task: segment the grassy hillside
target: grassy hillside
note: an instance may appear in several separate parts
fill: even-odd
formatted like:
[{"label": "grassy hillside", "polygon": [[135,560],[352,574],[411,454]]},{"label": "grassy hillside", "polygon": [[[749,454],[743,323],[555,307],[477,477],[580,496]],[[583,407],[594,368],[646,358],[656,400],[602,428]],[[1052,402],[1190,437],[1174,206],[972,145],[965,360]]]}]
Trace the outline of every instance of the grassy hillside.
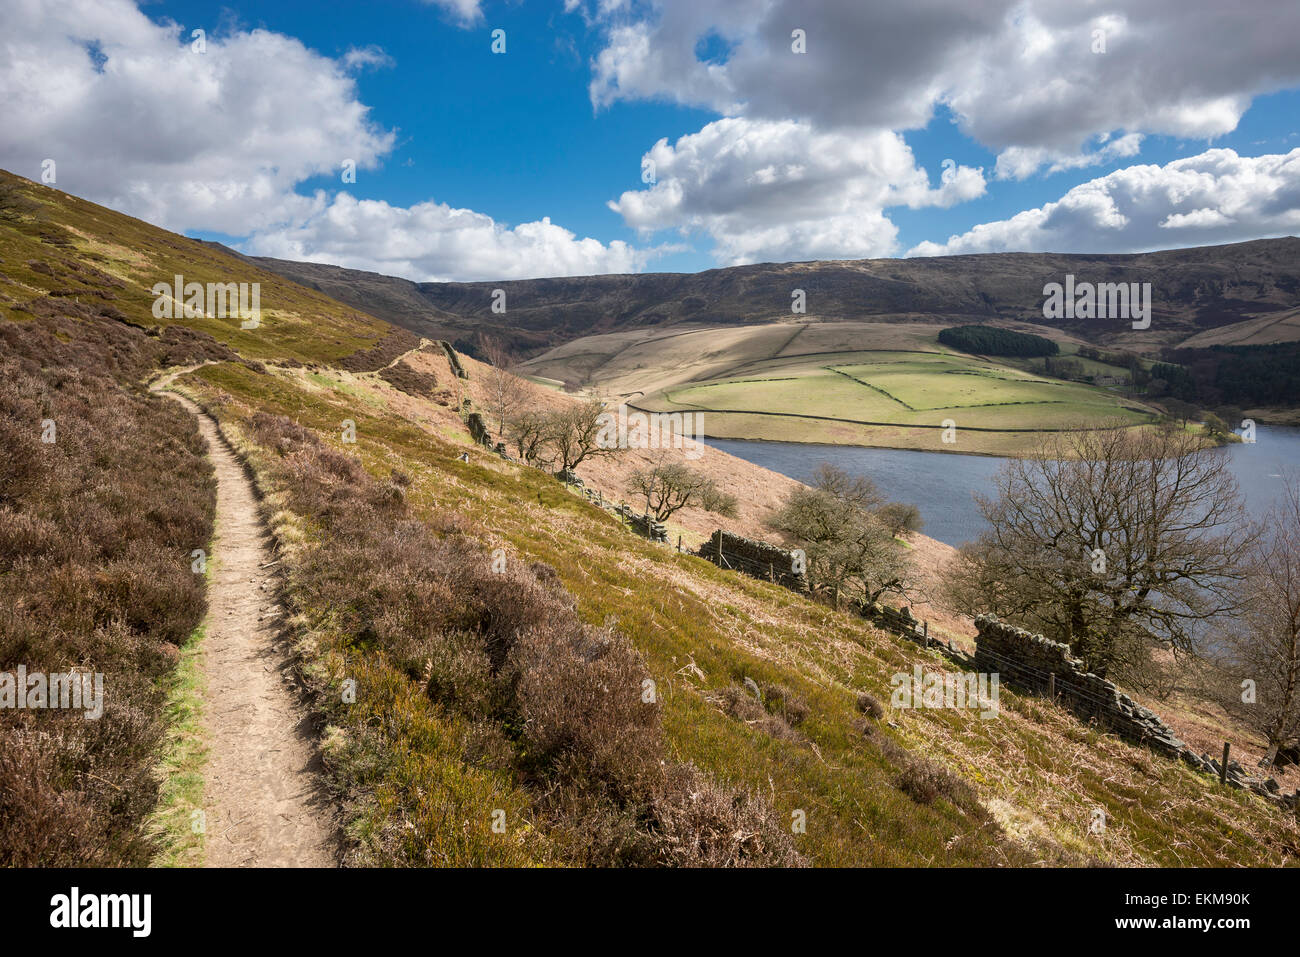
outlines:
[{"label": "grassy hillside", "polygon": [[[153,317],[155,283],[172,284],[177,273],[188,283],[258,282],[261,288],[261,323],[257,329],[242,329],[238,320],[207,315],[184,320],[183,327],[212,336],[248,359],[274,358],[279,361],[334,362],[376,345],[395,330],[386,323],[343,306],[315,292],[229,256],[204,243],[162,231],[143,222],[0,170],[0,209],[7,214],[0,238],[0,260],[4,261],[4,284],[0,286],[0,306],[11,319],[48,308],[57,301],[80,318],[102,317],[150,330],[174,323]],[[416,340],[407,333],[396,333],[406,348]]]},{"label": "grassy hillside", "polygon": [[[10,682],[22,667],[30,677],[77,674],[98,701],[70,698],[59,708],[20,710],[11,696],[0,709],[0,866],[145,865],[158,851],[150,816],[171,797],[154,768],[175,752],[174,706],[205,608],[205,580],[194,568],[194,549],[208,549],[213,530],[215,486],[195,422],[171,404],[148,394],[141,382],[158,364],[178,355],[234,355],[200,334],[152,337],[87,305],[80,292],[92,289],[115,295],[124,287],[96,274],[50,222],[18,211],[12,190],[0,193],[0,259],[0,593],[0,671]],[[39,286],[51,278],[51,261],[60,265],[61,284],[48,295]]]},{"label": "grassy hillside", "polygon": [[[80,342],[99,329],[158,346],[126,379],[144,379],[156,365],[195,367],[176,383],[212,413],[255,472],[280,553],[280,587],[302,676],[323,726],[320,744],[330,785],[343,811],[350,863],[417,865],[709,864],[936,865],[1132,864],[1279,865],[1295,861],[1300,830],[1264,803],[1085,726],[1051,703],[1002,690],[1000,714],[890,707],[890,676],[913,669],[951,670],[945,659],[791,592],[634,537],[610,515],[537,470],[508,463],[472,444],[456,411],[463,387],[435,352],[311,291],[268,279],[262,331],[205,317],[149,336],[149,286],[171,270],[247,281],[259,275],[213,249],[9,177],[4,198],[21,211],[0,220],[1,327],[6,351],[35,322]],[[187,449],[159,440],[149,451],[186,475]],[[107,333],[93,354],[105,361],[117,348]],[[1088,831],[1098,807],[1109,824],[1101,835]],[[73,528],[76,512],[50,518]],[[144,752],[163,762],[161,743]]]},{"label": "grassy hillside", "polygon": [[[857,710],[860,693],[888,702],[889,676],[918,664],[943,671],[942,659],[771,585],[740,577],[632,537],[608,516],[532,469],[521,469],[388,411],[394,398],[381,380],[339,374],[334,389],[306,388],[300,371],[256,373],[225,363],[189,376],[187,389],[216,410],[268,479],[274,508],[294,495],[292,481],[256,421],[258,414],[290,413],[329,447],[342,451],[336,428],[344,417],[357,422],[356,455],[373,482],[388,480],[395,468],[412,479],[402,493],[413,514],[444,537],[470,539],[484,549],[473,562],[490,563],[488,549],[503,548],[510,567],[548,567],[588,625],[613,627],[632,642],[661,691],[666,753],[767,801],[780,821],[801,809],[809,821],[807,833],[794,836],[795,848],[814,864],[1135,863],[1283,863],[1294,850],[1295,826],[1247,795],[1221,791],[1205,778],[1086,727],[1050,704],[1004,692],[1002,716],[986,721],[969,712],[888,709],[878,721]],[[356,822],[357,859],[413,861],[424,844],[445,841],[447,820],[467,819],[476,842],[447,860],[535,861],[584,860],[568,826],[536,808],[538,797],[525,778],[504,772],[484,783],[471,718],[443,702],[432,708],[420,668],[404,672],[373,627],[341,621],[343,611],[316,593],[294,596],[307,634],[306,661],[324,702],[336,702],[342,677],[359,674],[375,687],[357,696],[371,704],[351,710],[329,703],[331,765]],[[287,508],[276,519],[293,567],[320,561],[324,530]],[[745,678],[782,690],[777,698],[797,707],[764,714],[743,691]],[[493,842],[482,808],[485,802],[510,808],[512,842]],[[1086,826],[1095,807],[1105,808],[1111,825],[1103,838],[1089,836]],[[414,828],[413,841],[394,850],[378,836]],[[937,792],[915,786],[936,760]]]},{"label": "grassy hillside", "polygon": [[[1033,374],[1030,360],[995,359],[964,354],[936,342],[937,327],[921,324],[841,323],[783,323],[735,328],[682,329],[671,332],[628,332],[577,340],[526,363],[525,370],[657,411],[702,410],[707,434],[718,437],[836,443],[993,454],[1021,452],[1042,438],[1035,432],[1074,427],[1084,422],[1119,421],[1139,425],[1153,420],[1154,412],[1143,403],[1111,391]],[[955,422],[959,430],[956,443],[942,442],[943,422]],[[1061,336],[1065,354],[1078,348],[1078,343]],[[1113,375],[1117,370],[1096,362],[1093,371]]]}]

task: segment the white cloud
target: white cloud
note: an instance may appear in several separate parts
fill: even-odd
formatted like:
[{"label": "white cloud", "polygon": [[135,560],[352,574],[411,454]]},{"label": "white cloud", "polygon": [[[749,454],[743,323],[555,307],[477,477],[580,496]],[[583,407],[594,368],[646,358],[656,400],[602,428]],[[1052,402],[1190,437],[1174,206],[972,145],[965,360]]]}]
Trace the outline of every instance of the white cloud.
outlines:
[{"label": "white cloud", "polygon": [[1050,173],[1093,166],[1119,158],[1135,156],[1140,150],[1142,134],[1130,133],[1111,140],[1108,136],[1099,137],[1099,145],[1092,149],[1084,149],[1072,155],[1068,155],[1042,147],[1010,147],[998,155],[995,171],[998,179],[1024,179],[1043,167]]},{"label": "white cloud", "polygon": [[[319,191],[304,197],[295,188],[314,175],[340,176],[345,159],[362,169],[374,168],[392,151],[396,135],[376,125],[358,96],[353,72],[392,64],[379,47],[352,48],[336,61],[315,53],[294,38],[262,30],[207,35],[204,53],[192,49],[190,27],[154,24],[129,0],[29,2],[0,6],[0,100],[5,106],[0,131],[0,165],[38,180],[44,158],[56,160],[58,187],[176,231],[206,230],[247,238],[244,247],[260,253],[378,270],[416,278],[457,280],[640,270],[658,252],[579,237],[545,219],[508,228],[479,213],[426,201],[406,209]],[[479,15],[477,1],[459,0],[439,4],[467,23]]]},{"label": "white cloud", "polygon": [[[0,100],[5,104],[0,133],[0,165],[38,179],[43,158],[56,160],[59,187],[175,230],[204,229],[236,234],[313,214],[325,199],[296,195],[293,186],[311,176],[337,172],[346,158],[367,169],[393,148],[393,134],[372,123],[345,65],[314,53],[294,38],[261,30],[207,36],[205,53],[192,49],[190,28],[154,24],[128,0],[69,0],[65,2],[6,4],[0,18]],[[104,57],[99,65],[89,51],[93,48]]]},{"label": "white cloud", "polygon": [[387,68],[393,66],[395,62],[384,50],[376,45],[368,45],[360,48],[351,48],[344,54],[342,61],[345,68],[353,70],[360,70],[368,68]]},{"label": "white cloud", "polygon": [[[601,107],[622,99],[668,99],[754,119],[806,119],[822,130],[874,128],[904,130],[926,126],[938,106],[951,108],[964,132],[999,154],[998,175],[1023,177],[1039,169],[1069,169],[1133,153],[1142,135],[1161,134],[1206,140],[1232,131],[1254,96],[1300,84],[1300,4],[1282,0],[1109,0],[1103,5],[1066,0],[911,0],[907,3],[863,3],[858,0],[693,0],[689,3],[652,3],[650,15],[631,20],[625,12],[606,18],[605,46],[593,61],[592,102]],[[726,57],[700,58],[699,43],[720,36],[729,49]],[[791,31],[806,30],[807,53],[791,52]],[[1105,53],[1093,53],[1099,29],[1105,40]]]},{"label": "white cloud", "polygon": [[482,18],[481,4],[480,0],[424,0],[424,2],[440,8],[450,15],[458,23],[462,26],[468,26],[474,24]]},{"label": "white cloud", "polygon": [[911,249],[907,255],[940,255],[1011,251],[1096,252],[1136,252],[1162,248],[1223,243],[1300,233],[1300,150],[1287,153],[1243,158],[1231,149],[1215,149],[1161,166],[1138,164],[1073,187],[1058,200],[1001,221],[982,224],[943,243],[924,242]]},{"label": "white cloud", "polygon": [[647,189],[628,191],[610,205],[629,225],[646,233],[661,229],[702,230],[715,240],[715,256],[725,264],[787,259],[854,258],[887,255],[895,251],[897,229],[882,213],[888,207],[948,206],[983,194],[985,187],[982,171],[954,164],[943,172],[938,188],[933,188],[900,135],[886,131],[817,132],[808,122],[728,118],[712,122],[696,133],[681,137],[674,145],[660,139],[644,156],[654,167],[656,182]]},{"label": "white cloud", "polygon": [[335,264],[423,281],[464,281],[639,272],[649,259],[666,249],[643,250],[618,240],[605,244],[590,238],[581,238],[546,219],[508,227],[481,213],[428,201],[404,209],[378,200],[361,200],[340,192],[329,205],[299,225],[259,233],[242,246],[249,254]]}]

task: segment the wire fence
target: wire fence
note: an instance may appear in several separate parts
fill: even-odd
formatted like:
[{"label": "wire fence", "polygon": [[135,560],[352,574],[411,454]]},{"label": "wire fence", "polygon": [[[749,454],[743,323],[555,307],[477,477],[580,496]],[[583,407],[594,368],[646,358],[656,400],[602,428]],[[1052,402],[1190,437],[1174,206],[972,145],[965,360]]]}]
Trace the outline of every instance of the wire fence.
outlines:
[{"label": "wire fence", "polygon": [[1084,700],[1094,704],[1099,708],[1108,708],[1114,705],[1114,700],[1103,697],[1094,691],[1084,687],[1056,672],[1038,668],[1010,658],[984,647],[977,647],[976,659],[990,659],[998,665],[1000,673],[1011,674],[1012,680],[1022,684],[1055,689],[1058,694],[1065,693],[1075,698]]},{"label": "wire fence", "polygon": [[757,578],[773,581],[784,582],[790,580],[802,580],[803,577],[790,570],[790,562],[762,561],[723,549],[719,551],[716,544],[706,544],[703,556],[721,567],[743,572]]},{"label": "wire fence", "polygon": [[[996,652],[977,643],[975,660],[996,663],[999,674],[1006,675],[1010,682],[1045,692],[1055,691],[1057,696],[1067,696],[1102,711],[1114,708],[1116,701],[1059,673],[1037,667]],[[764,562],[717,546],[715,540],[704,548],[704,556],[721,567],[743,572],[757,578],[773,581],[801,580],[802,576],[786,571],[775,561]],[[901,613],[889,610],[879,616],[887,624],[898,629],[911,640],[931,646],[931,642],[937,642],[937,647],[959,655],[961,664],[971,663],[970,655],[929,636],[928,629],[921,631],[922,623]]]}]

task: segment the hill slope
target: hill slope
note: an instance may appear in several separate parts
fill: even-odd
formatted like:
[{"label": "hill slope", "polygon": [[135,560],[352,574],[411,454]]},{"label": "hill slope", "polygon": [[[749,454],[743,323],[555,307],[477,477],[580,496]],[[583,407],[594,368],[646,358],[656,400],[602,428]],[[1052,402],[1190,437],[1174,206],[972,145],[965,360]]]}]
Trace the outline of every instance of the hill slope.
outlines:
[{"label": "hill slope", "polygon": [[[0,339],[9,357],[39,366],[22,344],[38,340],[65,368],[41,387],[56,397],[90,365],[133,350],[113,388],[137,396],[156,367],[205,362],[176,385],[210,411],[255,473],[278,552],[278,587],[303,684],[320,722],[325,774],[346,826],[348,862],[405,865],[650,864],[982,865],[1057,863],[1273,865],[1294,861],[1300,830],[1262,802],[1088,727],[1048,701],[1004,689],[995,719],[973,710],[895,708],[888,704],[894,675],[953,670],[943,657],[799,595],[635,537],[613,516],[536,469],[507,462],[471,442],[458,412],[465,383],[455,377],[439,349],[211,248],[13,177],[0,177]],[[152,319],[150,286],[176,272],[210,280],[265,281],[261,331],[207,315],[168,323]],[[0,667],[56,667],[0,617]],[[194,444],[161,440],[149,455],[194,471]],[[0,578],[17,589],[28,582],[18,546],[5,552]],[[75,771],[42,779],[51,788],[90,785]],[[13,802],[12,769],[0,762],[0,800]],[[27,508],[29,492],[5,485],[11,508]],[[53,512],[45,521],[74,528],[84,515]],[[3,437],[34,429],[29,409]],[[1100,835],[1088,829],[1099,807],[1109,823]],[[189,564],[188,545],[167,558]],[[87,595],[106,587],[92,576]]]},{"label": "hill slope", "polygon": [[[1152,328],[1138,333],[1121,321],[1067,320],[1052,324],[1089,340],[1144,350],[1177,343],[1196,334],[1294,309],[1300,296],[1300,238],[1287,238],[1128,255],[1076,255],[1041,253],[1004,253],[926,258],[746,265],[686,274],[654,273],[467,283],[420,283],[328,265],[259,258],[251,261],[423,335],[453,339],[485,331],[500,335],[520,350],[533,352],[588,335],[686,323],[727,324],[766,322],[791,318],[792,290],[805,290],[808,317],[833,320],[923,320],[947,323],[1018,321],[1042,323],[1043,286],[1073,273],[1079,282],[1151,282],[1153,305]],[[507,313],[492,313],[493,289],[505,290]]]}]

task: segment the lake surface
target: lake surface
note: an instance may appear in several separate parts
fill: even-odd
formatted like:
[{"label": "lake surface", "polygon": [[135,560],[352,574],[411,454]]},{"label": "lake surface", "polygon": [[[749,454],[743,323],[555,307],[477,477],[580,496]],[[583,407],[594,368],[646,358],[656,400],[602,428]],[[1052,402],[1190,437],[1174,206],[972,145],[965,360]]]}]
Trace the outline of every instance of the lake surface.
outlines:
[{"label": "lake surface", "polygon": [[[852,474],[869,476],[887,498],[919,506],[925,534],[956,547],[978,536],[985,524],[974,500],[975,492],[993,495],[993,477],[1006,460],[996,457],[922,451],[738,440],[708,439],[708,444],[725,452],[800,481],[807,481],[819,465],[826,461]],[[1234,444],[1224,448],[1250,511],[1260,516],[1281,492],[1283,469],[1300,469],[1300,428],[1258,426],[1256,444]]]}]

